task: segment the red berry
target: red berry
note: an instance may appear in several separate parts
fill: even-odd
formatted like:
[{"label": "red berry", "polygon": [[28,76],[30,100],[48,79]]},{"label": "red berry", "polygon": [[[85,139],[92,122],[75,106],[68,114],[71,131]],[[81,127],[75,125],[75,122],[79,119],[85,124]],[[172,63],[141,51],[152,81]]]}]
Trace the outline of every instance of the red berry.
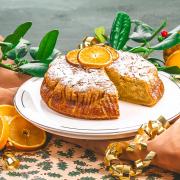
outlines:
[{"label": "red berry", "polygon": [[166,30],[162,30],[164,31],[161,31],[161,36],[165,38],[168,36],[168,32]]}]

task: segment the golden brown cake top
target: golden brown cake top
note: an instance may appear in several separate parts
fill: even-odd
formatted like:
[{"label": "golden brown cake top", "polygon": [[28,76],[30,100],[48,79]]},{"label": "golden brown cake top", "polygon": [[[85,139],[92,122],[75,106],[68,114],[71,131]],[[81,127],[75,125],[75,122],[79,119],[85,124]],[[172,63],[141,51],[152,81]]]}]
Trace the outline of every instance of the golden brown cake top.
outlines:
[{"label": "golden brown cake top", "polygon": [[72,65],[67,62],[64,55],[58,55],[52,63],[51,63],[47,73],[48,76],[53,79],[58,79],[62,84],[67,85],[71,87],[75,90],[77,91],[84,92],[91,89],[96,89],[111,94],[116,94],[117,91],[115,87],[108,77],[103,69],[86,69],[86,70],[80,67],[76,67]]},{"label": "golden brown cake top", "polygon": [[151,63],[146,60],[141,56],[137,54],[128,52],[120,51],[118,51],[119,55],[119,59],[113,62],[109,67],[115,69],[113,70],[117,70],[120,75],[124,76],[128,76],[132,78],[136,78],[148,82],[152,81],[153,79],[157,77],[157,70],[155,66]]}]

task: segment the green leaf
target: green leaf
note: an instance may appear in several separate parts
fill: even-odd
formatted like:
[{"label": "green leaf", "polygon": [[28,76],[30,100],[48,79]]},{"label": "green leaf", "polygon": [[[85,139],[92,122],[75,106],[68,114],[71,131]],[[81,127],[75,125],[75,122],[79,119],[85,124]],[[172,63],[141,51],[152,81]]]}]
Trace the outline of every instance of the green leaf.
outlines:
[{"label": "green leaf", "polygon": [[19,39],[21,39],[23,36],[24,38],[24,36],[31,27],[32,26],[32,22],[26,22],[22,24],[17,27],[13,34],[16,34]]},{"label": "green leaf", "polygon": [[[148,43],[152,40],[155,38],[153,37],[156,37],[167,24],[166,20],[164,21],[163,22],[158,29],[154,31],[151,37],[148,41]],[[144,46],[147,44],[146,40],[141,46],[143,47]]]},{"label": "green leaf", "polygon": [[13,45],[10,49],[10,47],[2,47],[1,49],[4,55],[9,51],[15,47],[16,47],[20,40],[26,33],[30,28],[32,24],[32,22],[27,22],[23,24],[22,23],[19,27],[18,25],[17,29],[14,31],[15,32],[7,36],[4,40],[4,42],[8,42],[12,44]]},{"label": "green leaf", "polygon": [[122,50],[125,51],[129,51],[134,47],[127,45],[125,45]]},{"label": "green leaf", "polygon": [[162,60],[155,58],[149,57],[151,58],[146,59],[157,67],[157,68],[162,66],[163,64],[164,66],[164,62]]},{"label": "green leaf", "polygon": [[102,26],[95,28],[94,33],[95,31],[95,37],[100,41],[98,42],[104,43],[107,39],[105,35],[105,28]]},{"label": "green leaf", "polygon": [[43,37],[43,38],[40,43],[36,56],[37,61],[38,60],[42,60],[40,61],[47,63],[47,61],[46,61],[53,52],[53,51],[55,47],[56,43],[59,33],[59,31],[58,30],[54,30],[49,32]]},{"label": "green leaf", "polygon": [[5,46],[1,48],[2,52],[4,55],[9,51],[15,47],[19,42],[20,39],[19,38],[16,34],[11,34],[7,36],[4,40],[4,42],[7,42],[12,44],[12,47],[9,47]]},{"label": "green leaf", "polygon": [[139,21],[137,20],[132,22],[135,24],[134,31],[130,36],[129,38],[136,42],[141,43],[147,41],[149,41],[151,38],[153,34],[154,30],[151,26],[148,25],[141,21]]},{"label": "green leaf", "polygon": [[153,52],[153,50],[145,47],[139,46],[137,47],[135,47],[129,50],[129,52],[136,53],[137,53],[146,59],[147,59],[149,55]]},{"label": "green leaf", "polygon": [[31,47],[29,50],[29,52],[31,56],[34,60],[36,60],[36,56],[38,51],[38,47]]},{"label": "green leaf", "polygon": [[161,66],[163,67],[158,67],[159,72],[160,71],[162,71],[172,74],[180,74],[180,68],[176,66],[167,67],[165,66]]},{"label": "green leaf", "polygon": [[177,44],[180,44],[180,35],[177,31],[177,33],[175,33],[171,35],[167,38],[161,42],[151,47],[152,49],[159,50],[164,50],[169,48]]},{"label": "green leaf", "polygon": [[48,69],[48,65],[43,63],[29,63],[24,65],[23,65],[18,68],[22,71],[20,72],[22,72],[26,74],[28,74],[32,76],[39,77],[43,77],[46,72]]},{"label": "green leaf", "polygon": [[145,52],[143,53],[148,52],[151,50],[149,48],[138,46],[140,47],[135,47],[130,50],[129,51],[129,52],[136,53]]},{"label": "green leaf", "polygon": [[137,26],[141,25],[150,30],[153,31],[155,30],[153,27],[147,24],[142,21],[138,20],[134,19],[136,20],[132,20],[131,23],[135,24],[135,26]]},{"label": "green leaf", "polygon": [[[38,60],[36,58],[38,50],[38,47],[31,47],[29,51],[29,52],[31,56],[34,60]],[[54,49],[52,53],[48,58],[47,60],[46,58],[46,61],[48,64],[55,58],[58,53],[60,53],[59,50],[55,49]]]},{"label": "green leaf", "polygon": [[26,55],[28,51],[28,47],[30,44],[30,42],[24,39],[21,39],[17,46],[13,49],[7,52],[6,55],[7,57],[13,60],[17,59],[22,58]]},{"label": "green leaf", "polygon": [[110,36],[110,45],[114,48],[118,50],[123,49],[124,46],[127,42],[129,38],[129,35],[131,27],[131,22],[130,18],[128,14],[124,12],[118,12],[118,13],[115,18],[112,25]]},{"label": "green leaf", "polygon": [[12,48],[13,47],[12,43],[4,42],[0,42],[0,46],[3,47],[7,47]]},{"label": "green leaf", "polygon": [[28,64],[29,63],[27,59],[16,59],[15,62],[18,66],[23,66],[21,65]]}]

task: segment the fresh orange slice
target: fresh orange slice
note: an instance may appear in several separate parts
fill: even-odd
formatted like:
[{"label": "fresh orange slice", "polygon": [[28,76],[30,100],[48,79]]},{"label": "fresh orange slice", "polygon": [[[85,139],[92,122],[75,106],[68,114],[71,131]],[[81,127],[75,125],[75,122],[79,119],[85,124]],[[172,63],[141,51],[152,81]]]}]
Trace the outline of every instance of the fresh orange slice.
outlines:
[{"label": "fresh orange slice", "polygon": [[8,140],[18,149],[23,150],[33,150],[37,149],[43,145],[46,141],[46,132],[38,128],[20,116],[15,116],[9,123],[9,136]]},{"label": "fresh orange slice", "polygon": [[113,61],[117,60],[119,57],[119,53],[113,48],[109,46],[105,46],[106,49],[109,50],[112,55]]},{"label": "fresh orange slice", "polygon": [[5,146],[7,142],[9,133],[9,128],[8,121],[2,116],[0,119],[0,150],[2,150]]},{"label": "fresh orange slice", "polygon": [[180,69],[180,50],[178,50],[176,51],[168,57],[167,61],[165,63],[166,66],[178,66]]},{"label": "fresh orange slice", "polygon": [[95,46],[90,46],[86,47],[79,52],[78,56],[78,60],[83,66],[93,68],[101,68],[106,66],[112,63],[113,60],[112,57],[111,53],[108,50],[101,46],[93,45]]},{"label": "fresh orange slice", "polygon": [[78,52],[79,54],[80,49],[74,49],[76,50],[69,51],[66,56],[66,58],[67,62],[68,62],[73,65],[78,66],[79,64],[77,57],[78,57]]},{"label": "fresh orange slice", "polygon": [[14,106],[10,105],[0,105],[0,116],[8,116],[12,117],[16,115],[18,115],[18,114]]}]

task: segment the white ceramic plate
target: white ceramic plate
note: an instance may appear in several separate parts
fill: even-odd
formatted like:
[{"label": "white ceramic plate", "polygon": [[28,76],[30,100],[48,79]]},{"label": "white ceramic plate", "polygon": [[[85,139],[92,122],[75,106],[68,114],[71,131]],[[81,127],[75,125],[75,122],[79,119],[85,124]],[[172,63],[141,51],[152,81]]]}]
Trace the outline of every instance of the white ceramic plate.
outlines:
[{"label": "white ceramic plate", "polygon": [[111,139],[128,137],[134,134],[142,124],[148,122],[148,120],[153,120],[157,119],[161,114],[170,121],[176,117],[180,115],[180,90],[177,84],[172,81],[166,73],[160,73],[159,75],[163,82],[165,87],[165,91],[162,98],[155,106],[151,107],[147,107],[126,102],[119,101],[120,112],[121,114],[119,119],[113,120],[86,120],[69,117],[58,113],[48,108],[41,98],[40,93],[40,88],[43,78],[33,78],[24,83],[19,89],[14,99],[14,103],[17,110],[22,116],[37,126],[47,131],[58,135],[65,136],[73,138],[88,139]]}]

